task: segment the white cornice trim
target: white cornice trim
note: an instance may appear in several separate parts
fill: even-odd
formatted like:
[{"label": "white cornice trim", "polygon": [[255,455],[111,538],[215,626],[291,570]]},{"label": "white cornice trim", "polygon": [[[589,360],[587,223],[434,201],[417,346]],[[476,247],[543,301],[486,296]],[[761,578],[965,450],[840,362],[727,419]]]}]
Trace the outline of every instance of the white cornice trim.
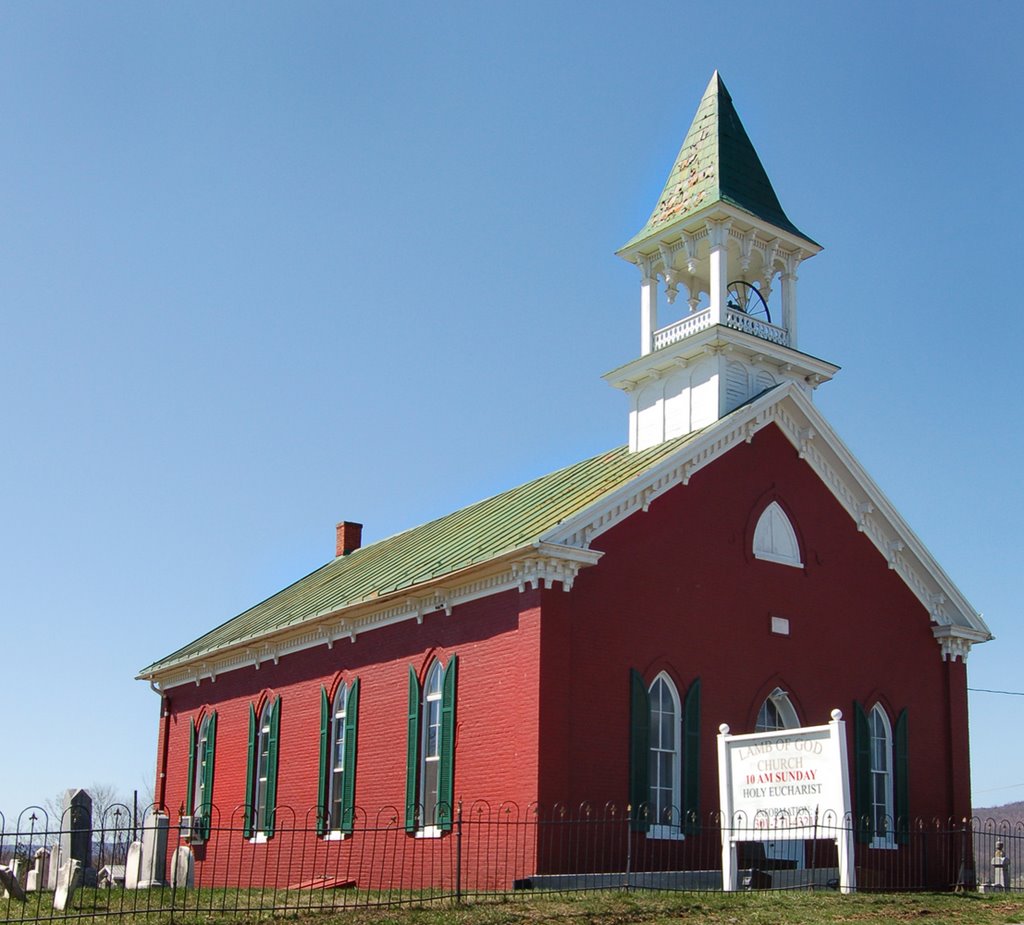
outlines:
[{"label": "white cornice trim", "polygon": [[809,399],[795,383],[788,383],[765,393],[683,444],[680,449],[614,492],[561,523],[542,537],[558,543],[588,547],[593,540],[673,487],[688,484],[689,478],[741,441],[749,442],[767,424],[775,423],[838,501],[923,605],[931,621],[941,627],[958,626],[976,634],[975,643],[993,638],[988,627]]},{"label": "white cornice trim", "polygon": [[310,616],[297,626],[276,629],[214,653],[204,653],[165,669],[139,675],[139,679],[152,681],[161,691],[186,683],[200,684],[203,679],[215,680],[219,674],[241,668],[259,668],[267,661],[278,662],[282,656],[323,645],[331,648],[342,639],[354,643],[361,634],[395,623],[411,620],[421,623],[427,614],[442,611],[449,617],[456,605],[509,590],[525,591],[530,588],[554,588],[557,582],[568,593],[580,569],[597,564],[603,552],[541,541],[441,578],[413,586],[370,602],[363,602]]},{"label": "white cornice trim", "polygon": [[649,380],[656,380],[706,354],[724,351],[741,355],[752,362],[774,365],[780,376],[789,379],[802,379],[812,389],[832,378],[839,369],[836,365],[782,345],[773,343],[726,325],[713,325],[636,359],[603,375],[603,379],[614,387],[628,391]]},{"label": "white cornice trim", "polygon": [[642,511],[671,488],[687,484],[692,476],[741,442],[750,442],[767,424],[775,423],[855,522],[926,609],[945,658],[966,658],[970,645],[993,638],[989,628],[795,382],[772,389],[680,445],[680,449],[605,497],[569,517],[529,546],[371,601],[310,615],[297,626],[274,630],[213,654],[204,652],[164,670],[138,675],[163,689],[212,678],[236,668],[255,667],[294,652],[347,639],[353,642],[364,632],[438,611],[451,615],[454,606],[510,589],[551,588],[557,583],[569,592],[580,569],[597,563],[603,552],[589,548],[594,539],[632,514]]},{"label": "white cornice trim", "polygon": [[944,661],[960,659],[962,662],[966,662],[972,645],[978,643],[987,641],[992,638],[990,634],[981,633],[977,630],[961,626],[934,626],[932,630],[934,636],[941,648],[941,654]]}]

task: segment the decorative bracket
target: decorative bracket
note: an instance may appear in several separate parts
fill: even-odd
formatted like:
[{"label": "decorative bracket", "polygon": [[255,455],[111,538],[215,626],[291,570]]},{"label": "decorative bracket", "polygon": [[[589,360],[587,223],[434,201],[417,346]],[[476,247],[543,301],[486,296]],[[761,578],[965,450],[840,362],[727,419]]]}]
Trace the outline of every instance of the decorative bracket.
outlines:
[{"label": "decorative bracket", "polygon": [[858,532],[865,532],[867,524],[867,517],[875,511],[874,505],[869,501],[859,502],[856,506],[856,512],[857,528]]},{"label": "decorative bracket", "polygon": [[896,569],[898,555],[905,548],[902,540],[897,539],[886,542],[886,557],[889,569]]},{"label": "decorative bracket", "polygon": [[812,428],[804,428],[799,431],[799,442],[800,448],[798,452],[798,458],[802,459],[806,458],[811,442],[816,435]]}]

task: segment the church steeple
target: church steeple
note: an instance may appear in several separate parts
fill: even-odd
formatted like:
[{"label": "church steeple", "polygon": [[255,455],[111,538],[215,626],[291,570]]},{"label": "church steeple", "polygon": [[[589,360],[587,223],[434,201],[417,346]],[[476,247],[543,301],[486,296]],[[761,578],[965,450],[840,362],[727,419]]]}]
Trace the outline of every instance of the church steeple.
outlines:
[{"label": "church steeple", "polygon": [[[781,381],[797,381],[809,392],[838,368],[797,351],[796,268],[822,248],[789,221],[717,70],[712,76],[656,205],[644,227],[617,253],[641,270],[641,358],[605,378],[632,395],[630,445],[638,450],[713,422],[757,393]],[[683,292],[686,309],[675,309],[676,320],[658,317],[659,281],[670,307]]]},{"label": "church steeple", "polygon": [[666,230],[702,209],[719,202],[729,203],[815,246],[814,242],[796,228],[785,214],[772,185],[735,109],[730,95],[716,69],[712,76],[669,175],[659,200],[645,226],[624,246],[623,251]]}]

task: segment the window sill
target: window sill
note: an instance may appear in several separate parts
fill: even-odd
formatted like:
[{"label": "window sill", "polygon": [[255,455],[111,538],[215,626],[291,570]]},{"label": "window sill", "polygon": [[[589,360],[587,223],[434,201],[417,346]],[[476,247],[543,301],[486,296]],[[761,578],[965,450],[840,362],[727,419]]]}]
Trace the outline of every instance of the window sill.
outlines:
[{"label": "window sill", "polygon": [[879,838],[877,837],[872,839],[869,845],[870,849],[889,850],[895,850],[898,848],[894,838],[889,837]]},{"label": "window sill", "polygon": [[436,826],[427,826],[415,831],[415,838],[440,838],[443,834],[441,827],[434,825]]},{"label": "window sill", "polygon": [[780,556],[766,551],[754,551],[754,558],[758,560],[804,569],[804,563],[798,559]]},{"label": "window sill", "polygon": [[249,844],[265,844],[268,840],[268,835],[263,832],[256,834],[249,839]]},{"label": "window sill", "polygon": [[348,834],[339,830],[331,831],[322,836],[324,841],[344,841],[348,836]]},{"label": "window sill", "polygon": [[678,826],[650,826],[646,834],[648,839],[665,840],[675,840],[682,841],[686,837]]}]

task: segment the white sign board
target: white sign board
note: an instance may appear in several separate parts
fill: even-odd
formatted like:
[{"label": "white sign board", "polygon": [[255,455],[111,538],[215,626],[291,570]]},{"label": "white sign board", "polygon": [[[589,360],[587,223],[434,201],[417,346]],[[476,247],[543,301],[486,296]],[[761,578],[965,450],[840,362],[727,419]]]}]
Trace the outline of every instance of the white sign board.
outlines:
[{"label": "white sign board", "polygon": [[732,736],[727,726],[722,726],[718,737],[720,790],[722,814],[723,886],[725,890],[736,889],[736,841],[803,839],[835,839],[839,848],[840,886],[845,891],[854,889],[849,777],[845,725],[836,709],[828,725]]}]

